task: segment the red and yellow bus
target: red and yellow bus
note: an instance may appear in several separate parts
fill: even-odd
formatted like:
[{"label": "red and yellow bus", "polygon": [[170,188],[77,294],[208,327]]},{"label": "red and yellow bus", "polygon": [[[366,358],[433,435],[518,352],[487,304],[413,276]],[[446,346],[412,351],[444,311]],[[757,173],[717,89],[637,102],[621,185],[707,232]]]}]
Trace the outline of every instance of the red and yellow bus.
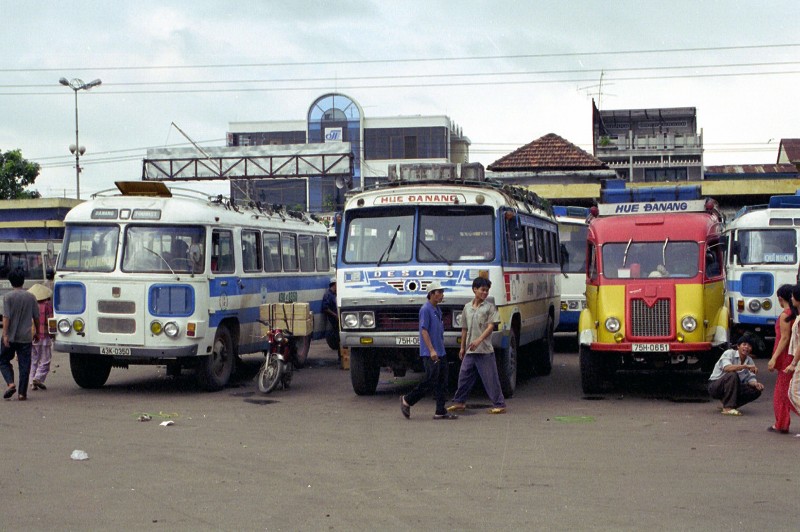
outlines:
[{"label": "red and yellow bus", "polygon": [[655,369],[659,370],[692,369],[710,370],[728,339],[728,310],[724,303],[723,218],[715,201],[699,199],[699,187],[651,187],[618,190],[619,194],[607,194],[600,205],[592,208],[587,241],[586,307],[579,318],[579,339],[581,378],[584,393],[602,393],[617,370]]}]

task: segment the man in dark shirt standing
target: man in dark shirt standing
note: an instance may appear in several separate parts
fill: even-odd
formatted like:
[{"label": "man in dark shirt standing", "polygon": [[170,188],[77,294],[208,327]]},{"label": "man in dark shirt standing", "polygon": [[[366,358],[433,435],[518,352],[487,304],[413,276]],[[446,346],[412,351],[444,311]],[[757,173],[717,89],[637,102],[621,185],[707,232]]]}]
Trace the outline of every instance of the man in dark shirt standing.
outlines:
[{"label": "man in dark shirt standing", "polygon": [[[7,388],[3,395],[4,399],[10,399],[18,389],[18,398],[25,401],[29,378],[31,361],[31,350],[35,327],[39,317],[38,303],[34,295],[22,288],[25,280],[24,272],[19,268],[14,270],[7,276],[13,290],[4,295],[3,302],[4,306],[3,315],[2,350],[0,354],[0,372],[7,384]],[[14,383],[14,372],[10,361],[16,356],[18,361],[19,381],[18,388]]]}]

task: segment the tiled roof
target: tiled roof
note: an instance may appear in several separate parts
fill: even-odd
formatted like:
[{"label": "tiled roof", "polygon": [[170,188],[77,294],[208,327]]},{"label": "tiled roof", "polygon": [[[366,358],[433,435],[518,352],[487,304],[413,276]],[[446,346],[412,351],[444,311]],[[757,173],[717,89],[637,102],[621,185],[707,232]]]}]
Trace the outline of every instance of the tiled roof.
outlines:
[{"label": "tiled roof", "polygon": [[781,151],[784,151],[788,160],[793,163],[800,162],[800,139],[781,139],[780,143],[779,152],[778,156],[780,161]]},{"label": "tiled roof", "polygon": [[799,173],[795,165],[787,163],[781,164],[762,164],[740,165],[728,165],[706,166],[703,172],[707,175],[712,174],[778,174],[776,173],[795,174]]},{"label": "tiled roof", "polygon": [[607,165],[582,149],[554,133],[550,133],[539,138],[490,164],[487,169],[494,171],[533,171],[548,170],[552,171],[563,170],[587,170],[606,169]]}]

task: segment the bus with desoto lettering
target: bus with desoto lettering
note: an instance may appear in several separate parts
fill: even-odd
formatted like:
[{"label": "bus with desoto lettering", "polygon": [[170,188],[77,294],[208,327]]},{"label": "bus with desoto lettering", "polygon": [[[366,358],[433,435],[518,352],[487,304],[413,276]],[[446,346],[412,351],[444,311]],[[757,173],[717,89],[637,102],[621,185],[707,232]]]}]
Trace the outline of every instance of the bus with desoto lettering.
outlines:
[{"label": "bus with desoto lettering", "polygon": [[[293,338],[300,363],[306,359],[312,338],[323,338],[325,323],[320,306],[332,275],[327,228],[307,215],[272,205],[238,205],[221,196],[211,197],[177,188],[167,188],[163,182],[117,182],[118,192],[105,191],[72,209],[65,217],[66,227],[54,285],[54,317],[49,326],[55,333],[55,350],[68,353],[74,381],[83,388],[103,387],[112,368],[144,363],[166,365],[168,374],[178,375],[182,368],[194,368],[200,387],[213,391],[228,384],[238,356],[262,352],[270,347],[264,331],[264,309],[275,307],[285,314],[265,317],[284,324],[303,326],[303,334]],[[306,315],[296,319],[294,306],[287,303],[307,303]]]},{"label": "bus with desoto lettering", "polygon": [[389,367],[397,377],[422,366],[419,359],[418,312],[426,300],[427,287],[436,280],[446,288],[442,305],[446,348],[452,376],[457,373],[462,309],[473,297],[472,281],[480,275],[492,281],[490,295],[499,311],[501,321],[492,336],[502,388],[508,398],[515,392],[518,368],[546,375],[552,370],[553,333],[559,321],[560,299],[559,238],[551,207],[532,192],[485,179],[481,164],[462,164],[460,175],[455,164],[390,166],[388,181],[348,195],[342,215],[337,216],[339,243],[337,271],[341,345],[348,350],[352,387],[357,395],[375,394],[381,368]]},{"label": "bus with desoto lettering", "polygon": [[601,204],[592,208],[587,239],[586,308],[581,314],[579,322],[579,354],[582,388],[586,394],[607,392],[616,370],[668,370],[689,369],[710,370],[728,341],[728,311],[724,298],[724,219],[714,200],[701,198],[699,186],[601,190]]},{"label": "bus with desoto lettering", "polygon": [[560,320],[556,332],[576,332],[578,328],[578,321],[581,311],[586,308],[585,285],[586,259],[586,242],[588,230],[587,219],[590,211],[587,207],[571,206],[554,206],[553,209],[558,226],[561,245],[561,307]]},{"label": "bus with desoto lettering", "polygon": [[[776,291],[782,284],[796,284],[798,277],[798,233],[800,229],[800,192],[793,195],[772,196],[766,205],[749,206],[742,208],[726,226],[727,249],[726,272],[726,295],[731,321],[731,326],[737,333],[750,332],[758,336],[762,341],[774,337],[774,324],[783,310],[778,303]],[[754,346],[754,351],[763,356],[770,356],[767,342],[760,346]]]}]

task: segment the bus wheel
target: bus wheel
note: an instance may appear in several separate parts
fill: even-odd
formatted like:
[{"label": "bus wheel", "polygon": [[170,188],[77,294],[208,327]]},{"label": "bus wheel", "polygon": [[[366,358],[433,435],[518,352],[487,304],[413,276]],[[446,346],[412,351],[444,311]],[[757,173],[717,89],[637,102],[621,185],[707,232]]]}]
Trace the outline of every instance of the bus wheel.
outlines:
[{"label": "bus wheel", "polygon": [[534,355],[534,370],[537,375],[544,376],[551,375],[554,356],[554,321],[552,316],[548,316],[546,335],[540,342]]},{"label": "bus wheel", "polygon": [[310,335],[300,337],[295,337],[294,339],[296,352],[295,363],[295,367],[299,368],[303,368],[307,361],[311,345],[312,336]]},{"label": "bus wheel", "polygon": [[519,350],[517,331],[512,327],[509,339],[509,348],[496,352],[496,360],[500,383],[503,394],[506,399],[512,397],[515,391],[517,378],[518,349]]},{"label": "bus wheel", "polygon": [[217,330],[211,354],[203,358],[198,369],[197,377],[199,385],[207,391],[214,391],[222,389],[228,382],[233,371],[235,360],[232,338],[230,332],[226,326],[220,325]]},{"label": "bus wheel", "polygon": [[374,395],[377,387],[380,373],[380,366],[375,359],[374,355],[365,349],[357,348],[351,348],[350,353],[350,369],[351,381],[354,392],[358,395]]},{"label": "bus wheel", "polygon": [[579,357],[582,389],[584,394],[600,394],[606,391],[607,368],[603,359],[597,354],[592,352],[588,346],[580,346],[580,352]]},{"label": "bus wheel", "polygon": [[80,387],[89,389],[100,388],[105,384],[110,374],[112,363],[111,359],[95,355],[90,354],[70,353],[70,368],[74,380]]}]

